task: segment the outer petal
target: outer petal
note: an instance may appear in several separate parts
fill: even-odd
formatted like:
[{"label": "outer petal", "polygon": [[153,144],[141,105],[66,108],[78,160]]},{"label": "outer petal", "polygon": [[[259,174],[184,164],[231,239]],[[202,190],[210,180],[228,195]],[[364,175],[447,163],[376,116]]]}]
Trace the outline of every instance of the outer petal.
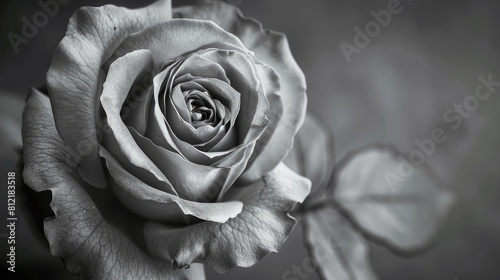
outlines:
[{"label": "outer petal", "polygon": [[[233,35],[228,33],[214,23],[206,21],[179,19],[174,19],[169,21],[147,28],[126,38],[116,50],[113,56],[112,60],[134,50],[141,49],[147,49],[151,51],[153,55],[156,67],[159,68],[167,61],[173,60],[181,56],[202,48],[220,47],[224,49],[227,46],[231,46],[231,50],[248,51],[239,39]],[[224,45],[219,43],[224,41]]]},{"label": "outer petal", "polygon": [[[50,205],[56,217],[44,220],[45,234],[49,242],[52,254],[64,259],[65,265],[69,272],[79,274],[86,279],[152,279],[188,279],[182,271],[172,271],[160,261],[153,259],[141,251],[122,233],[104,221],[89,195],[84,190],[73,176],[77,173],[75,169],[76,165],[68,155],[65,145],[57,133],[54,123],[48,98],[33,90],[28,99],[24,117],[23,131],[25,168],[23,174],[26,184],[37,191],[51,190],[53,198]],[[203,278],[200,267],[189,271],[189,277],[199,277]]]},{"label": "outer petal", "polygon": [[98,8],[85,7],[77,11],[70,20],[66,35],[57,48],[51,65],[47,73],[47,86],[51,99],[57,128],[62,138],[78,156],[77,162],[80,166],[80,172],[83,178],[91,184],[103,187],[105,183],[101,161],[98,155],[97,129],[101,129],[96,124],[96,112],[100,89],[103,77],[101,67],[110,57],[113,52],[125,37],[133,33],[171,18],[171,4],[169,0],[160,0],[150,6],[136,10],[130,10],[113,6],[105,6]]},{"label": "outer petal", "polygon": [[324,193],[330,182],[335,164],[334,155],[334,148],[333,137],[328,128],[321,124],[317,118],[308,112],[303,125],[296,136],[293,148],[284,161],[287,166],[299,174],[310,179],[312,183],[311,195],[308,197],[308,201],[312,199],[320,196]]},{"label": "outer petal", "polygon": [[128,209],[139,215],[149,219],[162,220],[177,223],[182,222],[186,215],[191,215],[200,219],[220,223],[224,223],[230,218],[236,217],[242,211],[242,203],[238,201],[225,202],[221,203],[208,203],[196,202],[185,200],[179,197],[156,189],[149,186],[126,171],[105,149],[101,149],[100,153],[106,160],[109,170],[117,185],[114,185],[114,190],[118,197]]},{"label": "outer petal", "polygon": [[156,256],[171,261],[173,267],[184,267],[195,261],[202,261],[214,267],[217,271],[222,272],[235,266],[248,267],[255,264],[270,252],[276,252],[289,235],[295,224],[295,220],[288,214],[297,202],[302,202],[310,191],[310,181],[287,168],[284,164],[280,164],[277,168],[267,174],[258,182],[243,189],[232,189],[227,193],[227,197],[233,196],[244,203],[244,209],[237,217],[223,224],[207,222],[196,224],[188,227],[178,228],[161,224],[151,223],[145,227],[146,242],[151,253]]},{"label": "outer petal", "polygon": [[250,51],[254,52],[257,59],[272,67],[280,77],[281,83],[281,89],[279,93],[283,106],[283,111],[278,126],[274,128],[273,136],[267,139],[267,145],[257,145],[257,149],[249,162],[249,167],[242,176],[242,181],[255,181],[280,163],[292,147],[294,136],[300,127],[305,117],[307,98],[305,93],[306,89],[305,77],[291,54],[287,40],[284,34],[263,29],[260,23],[252,19],[245,18],[238,9],[224,3],[215,1],[201,1],[193,6],[177,8],[173,10],[174,17],[182,17],[214,21],[219,26],[230,33],[236,35]]},{"label": "outer petal", "polygon": [[[151,160],[147,157],[134,140],[132,136],[120,117],[120,110],[128,94],[133,82],[140,72],[149,67],[146,67],[152,63],[152,58],[149,50],[138,50],[127,54],[113,62],[109,68],[109,72],[103,87],[103,92],[100,99],[107,117],[107,121],[113,135],[105,135],[108,137],[114,137],[119,146],[121,151],[133,165],[150,173],[159,181],[170,184],[169,180],[165,176]],[[176,193],[175,189],[171,188],[170,192]]]},{"label": "outer petal", "polygon": [[148,69],[140,74],[130,89],[129,95],[122,108],[122,112],[120,114],[124,123],[128,126],[134,127],[139,132],[143,135],[146,131],[152,97],[152,89],[153,85],[151,81],[154,74],[152,69]]}]

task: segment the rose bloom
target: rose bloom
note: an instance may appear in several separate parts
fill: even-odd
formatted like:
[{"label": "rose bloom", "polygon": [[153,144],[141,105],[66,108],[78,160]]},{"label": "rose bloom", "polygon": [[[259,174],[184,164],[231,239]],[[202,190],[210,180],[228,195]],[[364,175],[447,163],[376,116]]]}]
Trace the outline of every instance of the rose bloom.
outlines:
[{"label": "rose bloom", "polygon": [[[293,139],[305,119],[306,103],[306,87],[304,75],[291,55],[285,35],[264,29],[256,20],[243,17],[238,9],[220,2],[202,1],[195,5],[172,9],[169,1],[159,1],[145,8],[132,10],[110,6],[80,9],[70,20],[66,35],[59,45],[47,74],[46,88],[31,91],[24,114],[23,128],[25,183],[37,191],[52,190],[51,206],[56,218],[45,220],[45,234],[50,244],[52,254],[63,258],[68,271],[92,278],[120,278],[191,276],[174,268],[185,268],[194,262],[208,264],[221,273],[235,266],[249,267],[269,253],[277,251],[290,233],[296,222],[288,213],[310,193],[310,181],[291,170],[283,162],[293,145]],[[139,239],[126,231],[123,224],[139,228]],[[119,215],[109,214],[118,208],[116,201],[131,212],[119,211]]]}]

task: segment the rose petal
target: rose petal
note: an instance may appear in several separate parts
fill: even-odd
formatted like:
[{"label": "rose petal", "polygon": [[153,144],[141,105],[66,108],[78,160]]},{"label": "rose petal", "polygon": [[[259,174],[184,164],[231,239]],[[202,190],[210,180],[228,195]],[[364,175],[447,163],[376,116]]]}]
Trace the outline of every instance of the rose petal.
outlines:
[{"label": "rose petal", "polygon": [[[210,48],[211,46],[231,46],[230,50],[247,50],[239,39],[233,35],[225,31],[214,23],[209,21],[205,21],[180,19],[173,19],[146,29],[128,36],[116,50],[113,56],[115,58],[137,49],[147,49],[152,52],[156,67],[159,68],[167,61],[175,59],[183,55],[197,50],[202,47],[205,48]],[[219,43],[224,41],[223,45]]]},{"label": "rose petal", "polygon": [[[239,132],[239,139],[244,139],[251,126],[256,125],[255,120],[259,120],[259,113],[260,109],[268,111],[269,105],[255,102],[261,100],[255,98],[260,96],[263,101],[265,98],[263,94],[264,90],[259,79],[254,59],[250,55],[235,51],[210,50],[203,53],[202,56],[221,65],[226,72],[226,75],[229,79],[233,88],[241,94],[241,107],[237,125]],[[207,88],[208,86],[201,82],[199,83]],[[248,122],[252,119],[254,122]],[[213,149],[219,149],[218,146]]]},{"label": "rose petal", "polygon": [[101,161],[98,155],[97,129],[96,122],[98,98],[101,84],[103,78],[101,68],[124,38],[130,34],[171,18],[171,4],[169,0],[162,0],[144,8],[135,10],[130,10],[109,5],[97,8],[85,7],[78,10],[71,18],[66,35],[56,49],[52,63],[47,73],[47,86],[51,99],[56,125],[61,136],[71,149],[79,155],[78,161],[80,173],[84,179],[95,186],[104,187],[106,183]]},{"label": "rose petal", "polygon": [[117,185],[113,185],[113,189],[122,203],[131,211],[143,217],[153,220],[158,220],[176,223],[184,221],[186,215],[190,215],[206,221],[210,221],[218,223],[224,223],[229,219],[237,216],[241,211],[243,206],[241,202],[235,201],[216,203],[206,203],[189,201],[168,193],[160,191],[151,187],[132,175],[123,168],[105,149],[101,149],[100,153],[106,160],[107,166]]},{"label": "rose petal", "polygon": [[135,130],[131,129],[131,132],[139,146],[170,180],[175,187],[180,197],[195,201],[215,201],[225,185],[231,186],[244,169],[247,161],[253,150],[253,145],[252,145],[232,156],[235,157],[234,161],[236,162],[233,166],[223,167],[214,167],[196,164],[188,161],[175,152],[170,151],[154,144],[151,140],[138,134]]},{"label": "rose petal", "polygon": [[[56,216],[44,221],[44,230],[50,246],[51,254],[63,258],[66,268],[70,273],[77,274],[86,279],[117,279],[140,278],[188,279],[181,270],[173,271],[162,262],[152,258],[144,253],[121,232],[108,224],[101,215],[90,197],[74,178],[76,174],[76,164],[68,154],[65,144],[59,136],[55,126],[49,99],[37,91],[33,90],[28,98],[23,120],[24,161],[25,165],[23,176],[26,184],[38,192],[48,190],[52,191],[52,201],[50,205]],[[196,274],[200,279],[204,277],[202,267],[192,267],[187,274],[191,277]]]},{"label": "rose petal", "polygon": [[[178,195],[177,190],[174,191],[173,187],[169,180],[165,181],[159,180],[154,176],[154,174],[143,168],[137,166],[130,162],[130,161],[123,153],[120,146],[117,142],[115,138],[111,136],[104,139],[103,146],[101,146],[101,150],[104,147],[113,157],[118,163],[130,173],[139,178],[145,183],[149,186],[157,189],[171,194]],[[147,160],[151,161],[150,159]]]},{"label": "rose petal", "polygon": [[[172,90],[172,92],[168,98],[170,100],[166,102],[166,107],[165,118],[171,127],[173,132],[179,139],[179,140],[193,144],[198,144],[205,143],[209,141],[219,134],[221,130],[225,130],[220,122],[217,126],[207,125],[195,128],[190,121],[187,121],[180,115],[185,114],[190,114],[187,108],[185,99],[182,97],[181,86],[179,85]],[[213,104],[214,108],[215,104]]]},{"label": "rose petal", "polygon": [[[176,96],[176,91],[185,90],[188,88],[196,89],[203,92],[206,91],[202,86],[192,81],[197,78],[212,78],[220,80],[229,84],[229,81],[224,70],[220,65],[200,56],[197,52],[188,56],[179,67],[176,73],[176,76],[172,84],[175,88],[172,89],[168,88],[172,91],[168,99],[170,102],[166,102],[166,116],[169,112],[168,107],[174,107],[170,109],[170,115],[175,113],[182,117],[183,123],[178,123],[177,118],[174,118],[167,116],[167,119],[176,133],[181,139],[185,138],[189,140],[182,139],[185,141],[194,144],[197,138],[202,142],[206,142],[213,138],[218,131],[220,131],[220,122],[216,127],[209,135],[203,133],[191,126],[187,127],[191,129],[186,130],[184,126],[185,122],[191,123],[191,115],[189,111],[186,107],[186,102],[185,98],[180,99],[180,96]],[[205,101],[210,103],[212,109],[217,109],[212,98],[207,97]],[[181,126],[183,129],[175,129],[176,125]],[[186,135],[182,136],[183,133],[191,133],[191,135]]]},{"label": "rose petal", "polygon": [[[203,56],[221,65],[229,79],[239,85],[240,93],[236,92],[233,88],[224,82],[213,78],[200,78],[192,80],[207,90],[233,106],[230,110],[234,118],[234,112],[238,103],[233,97],[241,96],[241,106],[240,113],[237,120],[238,124],[238,131],[247,133],[239,136],[242,141],[240,147],[234,147],[241,151],[250,143],[254,142],[263,132],[268,123],[268,121],[265,116],[268,109],[268,102],[261,88],[259,88],[259,80],[257,80],[255,70],[248,58],[239,52],[231,51],[226,51],[214,50],[203,53]],[[205,152],[196,148],[192,143],[187,143],[179,139],[174,132],[161,110],[159,103],[160,86],[168,74],[167,72],[162,72],[154,78],[155,88],[155,105],[154,112],[156,119],[157,126],[160,130],[168,145],[181,154],[187,159],[193,162],[201,164],[210,165],[217,161],[234,150],[228,150],[216,151],[223,147],[229,147],[232,139],[228,137],[228,141],[221,140],[221,145],[213,147],[215,151]],[[163,146],[157,136],[154,138],[153,134],[161,134],[152,130],[148,136],[156,143]],[[235,164],[231,162],[224,162],[225,166]],[[153,130],[156,127],[151,124]],[[226,133],[230,136],[230,131]]]},{"label": "rose petal", "polygon": [[243,211],[235,218],[223,224],[204,222],[181,228],[155,223],[147,224],[145,228],[146,241],[150,252],[154,255],[171,262],[173,267],[183,267],[195,261],[201,261],[212,266],[219,272],[223,272],[235,266],[248,267],[253,265],[271,252],[276,252],[291,232],[295,224],[295,219],[288,214],[297,202],[302,202],[310,191],[310,181],[298,175],[289,169],[282,163],[277,168],[267,174],[258,182],[243,189],[239,189],[227,195],[241,200],[244,204]]},{"label": "rose petal", "polygon": [[[178,85],[172,89],[172,93],[170,97],[171,98],[172,110],[176,110],[174,111],[187,123],[189,123],[191,119],[190,113],[185,100],[184,94],[182,91],[181,85]],[[195,88],[199,87],[199,91],[204,90],[202,87],[194,83],[191,83],[191,88]],[[165,102],[165,108],[168,104],[168,102]],[[178,83],[177,82],[178,77],[174,82],[174,83]],[[190,74],[186,74],[181,77],[187,76]],[[164,109],[166,110],[168,114],[169,109]],[[192,75],[189,79],[190,80],[192,79]]]},{"label": "rose petal", "polygon": [[[120,149],[130,163],[153,174],[158,181],[169,183],[169,181],[165,176],[151,161],[138,146],[120,117],[120,110],[127,96],[133,82],[140,72],[152,64],[152,60],[151,53],[147,50],[138,50],[125,55],[118,59],[110,65],[109,71],[105,82],[103,86],[103,91],[100,100],[107,117],[107,122]],[[175,189],[171,188],[172,193],[176,193]]]},{"label": "rose petal", "polygon": [[[238,9],[219,1],[199,1],[197,5],[177,8],[173,10],[174,17],[182,17],[213,21],[225,30],[235,35],[242,41],[246,48],[254,52],[256,58],[270,66],[277,72],[281,80],[281,89],[279,93],[283,106],[282,116],[267,145],[257,145],[257,149],[250,160],[251,167],[243,173],[241,180],[250,181],[258,180],[264,174],[281,162],[293,145],[293,138],[300,127],[305,116],[307,102],[305,77],[290,52],[286,36],[283,34],[263,29],[260,23],[255,20],[244,17]],[[267,129],[273,129],[272,125]]]},{"label": "rose petal", "polygon": [[138,134],[134,129],[129,129],[137,143],[148,156],[169,179],[176,188],[180,196],[193,201],[212,201],[220,191],[224,182],[225,182],[230,168],[218,168],[205,165],[200,165],[189,161],[185,159],[177,153],[163,148],[155,144],[149,139]]},{"label": "rose petal", "polygon": [[[148,129],[146,133],[146,136],[151,139],[157,144],[166,148],[174,150],[187,159],[195,163],[207,165],[211,165],[223,156],[227,155],[231,151],[213,152],[204,152],[193,147],[192,144],[182,141],[176,136],[161,109],[159,105],[159,96],[161,88],[160,85],[165,77],[165,74],[162,72],[154,78],[154,100],[155,102],[153,110],[154,118],[149,118],[151,119],[148,125]],[[234,91],[233,96],[238,94],[229,85],[224,89]]]},{"label": "rose petal", "polygon": [[[229,111],[233,125],[240,109],[240,94],[223,81],[212,78],[194,78],[192,81],[183,83],[173,88],[171,94],[167,97],[170,101],[166,103],[165,117],[174,134],[182,141],[192,144],[196,144],[205,143],[211,140],[218,132],[224,122],[219,122],[216,126],[207,125],[195,128],[191,123],[190,116],[188,122],[180,114],[178,109],[183,110],[189,110],[181,107],[187,103],[185,99],[180,100],[182,95],[181,88],[200,87],[205,91],[209,91],[210,96],[204,97],[211,99],[204,101],[217,111],[224,110],[222,116],[226,116],[225,109]],[[222,105],[221,100],[225,103],[226,107],[217,106],[216,103]],[[219,87],[214,87],[216,83]],[[190,95],[196,95],[194,92]],[[208,86],[203,86],[206,85],[208,80]],[[211,98],[219,98],[214,100]]]},{"label": "rose petal", "polygon": [[295,137],[294,145],[292,149],[285,159],[284,162],[287,166],[299,174],[310,179],[312,183],[312,187],[311,194],[308,199],[322,195],[330,182],[335,164],[334,153],[334,148],[333,137],[329,129],[320,123],[318,119],[308,112],[303,125]]},{"label": "rose petal", "polygon": [[236,121],[241,111],[247,109],[244,98],[242,98],[242,94],[247,94],[247,92],[240,93],[230,85],[219,80],[200,78],[195,80],[198,83],[208,90],[212,94],[219,97],[218,102],[223,101],[222,105],[226,104],[230,104],[230,107],[226,106],[222,107],[227,109],[227,113],[223,114],[228,116],[229,129],[226,132],[222,139],[211,148],[208,152],[208,154],[215,152],[227,152],[241,144],[245,144],[238,141],[239,139],[236,134],[238,129],[245,130],[245,128],[237,124]]},{"label": "rose petal", "polygon": [[247,165],[248,161],[252,154],[255,148],[255,142],[251,144],[244,150],[244,157],[240,164],[232,168],[231,168],[229,173],[228,178],[224,184],[217,198],[217,201],[222,201],[226,193],[233,184],[241,174],[243,172]]},{"label": "rose petal", "polygon": [[[282,116],[283,112],[283,105],[279,94],[280,90],[280,82],[279,77],[275,71],[270,67],[260,62],[256,62],[257,70],[259,79],[263,84],[269,104],[269,110],[267,113],[267,118],[269,119],[269,123],[266,129],[259,139],[256,144],[256,155],[265,148],[273,136],[276,129],[276,127],[280,125],[280,120]],[[245,182],[245,178],[241,178],[241,181]],[[271,150],[267,152],[271,153],[274,151]],[[272,156],[270,153],[268,156]]]},{"label": "rose petal", "polygon": [[181,76],[184,74],[189,74],[193,76],[199,77],[210,78],[218,79],[227,83],[231,83],[227,76],[225,69],[216,61],[211,60],[205,56],[206,51],[201,51],[196,53],[195,53],[188,56],[180,67],[178,71],[177,76]]},{"label": "rose petal", "polygon": [[152,97],[152,69],[145,69],[145,71],[139,75],[129,91],[129,95],[121,109],[121,117],[126,126],[134,127],[139,133],[144,134],[147,128],[147,124]]}]

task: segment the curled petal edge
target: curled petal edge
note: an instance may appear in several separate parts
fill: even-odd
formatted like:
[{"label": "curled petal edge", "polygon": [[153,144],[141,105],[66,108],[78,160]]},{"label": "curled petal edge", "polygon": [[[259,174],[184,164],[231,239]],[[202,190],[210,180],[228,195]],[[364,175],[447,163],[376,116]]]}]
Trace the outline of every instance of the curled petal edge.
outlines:
[{"label": "curled petal edge", "polygon": [[226,198],[237,199],[244,203],[243,211],[235,218],[229,220],[223,224],[208,222],[199,223],[186,227],[174,227],[169,225],[157,223],[148,223],[145,227],[146,242],[150,253],[155,256],[170,262],[173,268],[185,267],[194,262],[202,262],[212,266],[217,272],[224,272],[236,266],[249,267],[255,264],[271,252],[276,252],[285,241],[295,226],[296,221],[289,213],[297,203],[302,203],[309,193],[311,186],[309,180],[297,174],[284,165],[280,164],[256,183],[242,188],[234,187],[226,194]]}]

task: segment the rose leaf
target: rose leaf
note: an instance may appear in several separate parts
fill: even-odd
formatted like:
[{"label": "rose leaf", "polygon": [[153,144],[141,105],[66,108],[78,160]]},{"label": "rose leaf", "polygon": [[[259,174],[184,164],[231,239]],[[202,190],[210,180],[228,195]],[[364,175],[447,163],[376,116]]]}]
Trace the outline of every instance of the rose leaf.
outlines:
[{"label": "rose leaf", "polygon": [[25,167],[23,172],[24,182],[37,192],[48,190],[52,191],[52,200],[50,204],[55,216],[44,220],[44,231],[49,244],[52,255],[62,258],[68,271],[74,274],[78,274],[85,279],[200,279],[204,279],[202,266],[193,266],[188,270],[181,270],[173,271],[163,262],[152,258],[144,253],[121,232],[107,223],[101,215],[90,197],[78,182],[76,166],[64,143],[58,134],[54,123],[51,106],[48,97],[33,89],[28,98],[23,118],[23,127],[24,157]]},{"label": "rose leaf", "polygon": [[[399,153],[395,147],[380,145],[372,145],[360,149],[347,155],[336,167],[334,188],[330,190],[330,197],[340,206],[359,228],[370,237],[397,251],[408,251],[420,249],[428,245],[434,235],[447,216],[454,202],[454,195],[426,165],[416,166],[409,163],[408,157]],[[414,158],[412,163],[417,163]]]},{"label": "rose leaf", "polygon": [[377,277],[371,266],[369,258],[369,249],[368,244],[361,234],[354,229],[350,222],[331,207],[325,207],[310,212],[305,216],[303,221],[304,233],[304,241],[312,261],[303,261],[303,269],[307,272],[313,272],[315,268],[312,264],[316,265],[318,273],[323,280],[375,280]]}]

